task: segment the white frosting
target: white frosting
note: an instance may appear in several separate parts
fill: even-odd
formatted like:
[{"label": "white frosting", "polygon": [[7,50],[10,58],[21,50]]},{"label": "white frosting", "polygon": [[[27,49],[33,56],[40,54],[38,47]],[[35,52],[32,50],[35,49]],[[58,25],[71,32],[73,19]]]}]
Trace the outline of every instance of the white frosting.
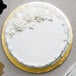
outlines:
[{"label": "white frosting", "polygon": [[7,46],[9,50],[10,53],[21,63],[30,67],[32,66],[35,67],[39,67],[37,68],[42,67],[47,66],[47,65],[55,63],[65,52],[69,42],[69,29],[68,24],[63,13],[58,9],[52,5],[44,2],[29,2],[31,3],[27,3],[19,7],[20,8],[22,9],[15,10],[17,11],[13,13],[11,18],[7,22],[7,24],[5,32]]}]

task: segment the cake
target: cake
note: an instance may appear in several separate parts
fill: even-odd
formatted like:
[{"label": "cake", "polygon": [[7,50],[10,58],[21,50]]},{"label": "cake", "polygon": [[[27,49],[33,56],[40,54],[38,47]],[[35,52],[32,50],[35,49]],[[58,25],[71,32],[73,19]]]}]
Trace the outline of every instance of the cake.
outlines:
[{"label": "cake", "polygon": [[[27,66],[25,67],[40,69],[48,67],[53,65],[57,63],[56,62],[63,57],[67,50],[67,49],[72,46],[68,46],[72,44],[72,30],[69,22],[64,14],[56,7],[51,4],[43,2],[29,2],[20,6],[13,11],[6,20],[4,25],[3,28],[3,33],[2,38],[3,42],[3,49],[5,44],[8,51],[13,58],[17,60],[16,61],[22,65]],[[64,58],[62,62],[64,61],[65,57]],[[5,48],[4,50],[6,50]],[[70,49],[69,50],[70,52]]]}]

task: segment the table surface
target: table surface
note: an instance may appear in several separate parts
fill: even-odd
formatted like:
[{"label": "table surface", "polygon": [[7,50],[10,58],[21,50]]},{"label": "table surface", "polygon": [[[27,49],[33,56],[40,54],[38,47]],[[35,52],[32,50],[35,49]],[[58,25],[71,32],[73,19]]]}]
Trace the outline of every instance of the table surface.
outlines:
[{"label": "table surface", "polygon": [[[75,35],[76,30],[75,25],[76,27],[76,0],[4,0],[4,3],[7,4],[7,10],[6,8],[0,16],[0,60],[5,66],[3,70],[4,70],[4,74],[1,76],[64,76],[65,73],[72,64],[76,62],[76,49],[75,44],[76,46],[76,39],[75,41],[76,37],[76,33]],[[6,18],[10,13],[14,9],[20,5],[26,3],[26,2],[30,2],[31,1],[43,1],[48,2],[56,6],[63,11],[68,18],[71,24],[73,31],[73,37],[74,35],[73,42],[73,46],[69,56],[68,57],[64,63],[59,67],[54,70],[47,73],[39,74],[34,74],[25,72],[17,68],[8,60],[3,51],[1,44],[1,30],[4,22]]]}]

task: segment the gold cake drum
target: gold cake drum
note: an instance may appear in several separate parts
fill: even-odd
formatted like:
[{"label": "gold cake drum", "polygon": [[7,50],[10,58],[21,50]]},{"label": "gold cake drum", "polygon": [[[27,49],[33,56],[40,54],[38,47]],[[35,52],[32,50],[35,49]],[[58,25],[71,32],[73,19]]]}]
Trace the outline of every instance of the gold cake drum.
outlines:
[{"label": "gold cake drum", "polygon": [[4,23],[2,30],[2,45],[5,53],[9,60],[18,68],[24,71],[35,73],[42,73],[50,71],[56,68],[62,64],[65,60],[69,54],[72,47],[72,43],[73,39],[72,30],[71,26],[67,18],[58,8],[51,4],[43,2],[28,2],[16,8],[7,18]]}]

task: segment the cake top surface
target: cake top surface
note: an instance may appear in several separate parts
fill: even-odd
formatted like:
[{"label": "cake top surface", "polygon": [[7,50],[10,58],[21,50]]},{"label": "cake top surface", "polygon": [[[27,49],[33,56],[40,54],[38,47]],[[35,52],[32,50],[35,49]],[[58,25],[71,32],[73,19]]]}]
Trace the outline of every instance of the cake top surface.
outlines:
[{"label": "cake top surface", "polygon": [[10,53],[21,63],[30,67],[43,67],[47,66],[51,64],[54,64],[65,52],[68,45],[70,39],[69,32],[70,27],[65,16],[59,9],[52,5],[48,3],[42,2],[29,2],[31,3],[27,3],[19,7],[14,11],[13,12],[10,17],[8,21],[7,19],[7,25],[5,31],[6,43]]}]

